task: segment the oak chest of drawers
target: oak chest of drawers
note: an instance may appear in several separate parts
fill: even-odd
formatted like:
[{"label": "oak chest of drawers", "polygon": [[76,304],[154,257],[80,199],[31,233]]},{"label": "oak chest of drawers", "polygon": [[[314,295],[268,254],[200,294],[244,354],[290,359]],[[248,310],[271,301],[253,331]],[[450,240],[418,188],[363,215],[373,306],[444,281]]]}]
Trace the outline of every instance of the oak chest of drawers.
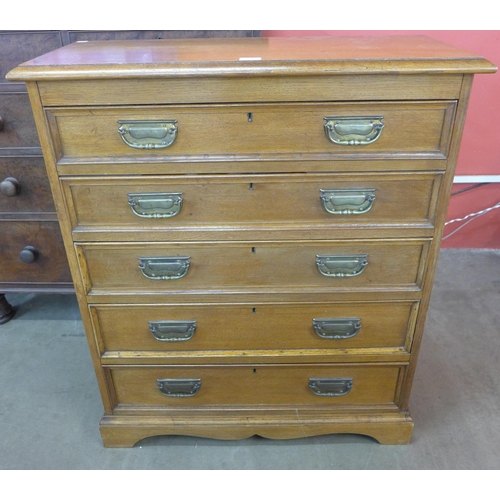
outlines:
[{"label": "oak chest of drawers", "polygon": [[409,443],[413,425],[408,405],[473,73],[496,71],[488,61],[423,37],[379,38],[341,38],[76,43],[21,65],[8,76],[27,83],[105,411],[100,428],[105,446],[131,446],[144,437],[162,434],[181,434],[230,439],[259,435],[271,438],[289,438],[328,433],[358,433],[372,436],[382,443]]}]

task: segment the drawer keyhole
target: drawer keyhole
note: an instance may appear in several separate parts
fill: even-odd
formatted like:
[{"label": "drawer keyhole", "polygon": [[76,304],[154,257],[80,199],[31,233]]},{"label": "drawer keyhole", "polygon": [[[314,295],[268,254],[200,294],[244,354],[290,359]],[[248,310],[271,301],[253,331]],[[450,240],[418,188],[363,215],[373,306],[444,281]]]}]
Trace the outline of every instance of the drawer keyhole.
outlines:
[{"label": "drawer keyhole", "polygon": [[253,113],[249,112],[250,113],[247,113],[248,122],[252,122],[253,120]]}]

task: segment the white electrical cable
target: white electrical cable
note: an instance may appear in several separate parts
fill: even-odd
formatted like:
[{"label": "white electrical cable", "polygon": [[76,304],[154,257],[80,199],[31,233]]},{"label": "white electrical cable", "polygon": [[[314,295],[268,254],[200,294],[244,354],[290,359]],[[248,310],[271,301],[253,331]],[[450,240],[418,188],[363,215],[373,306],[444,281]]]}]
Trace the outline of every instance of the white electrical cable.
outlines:
[{"label": "white electrical cable", "polygon": [[446,236],[442,238],[442,242],[457,232],[465,226],[480,216],[485,214],[494,209],[500,208],[500,201],[498,203],[490,207],[476,213],[472,213],[465,216],[466,217],[450,220],[452,221],[445,222],[445,226],[450,224],[456,222],[467,220],[467,221],[452,232]]}]

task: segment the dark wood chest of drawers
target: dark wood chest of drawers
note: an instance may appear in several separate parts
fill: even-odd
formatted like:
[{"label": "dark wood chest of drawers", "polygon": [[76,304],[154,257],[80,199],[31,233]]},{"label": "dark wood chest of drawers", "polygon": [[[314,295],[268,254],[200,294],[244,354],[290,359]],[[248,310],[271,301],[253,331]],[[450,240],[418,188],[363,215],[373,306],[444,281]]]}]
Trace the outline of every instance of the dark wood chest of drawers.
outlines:
[{"label": "dark wood chest of drawers", "polygon": [[368,434],[383,443],[409,443],[413,425],[408,404],[473,74],[496,70],[489,62],[426,38],[412,38],[171,41],[75,44],[24,64],[8,76],[27,83],[105,410],[100,429],[105,446],[131,446],[142,438],[158,434],[181,434],[230,439],[259,435],[276,439],[340,432]]},{"label": "dark wood chest of drawers", "polygon": [[6,73],[24,61],[61,47],[63,43],[60,31],[17,32],[0,32],[0,210],[0,249],[1,255],[0,278],[0,323],[6,322],[13,316],[14,312],[4,298],[3,293],[16,291],[27,292],[73,292],[73,287],[44,163],[27,91],[23,83],[10,83],[5,80]]}]

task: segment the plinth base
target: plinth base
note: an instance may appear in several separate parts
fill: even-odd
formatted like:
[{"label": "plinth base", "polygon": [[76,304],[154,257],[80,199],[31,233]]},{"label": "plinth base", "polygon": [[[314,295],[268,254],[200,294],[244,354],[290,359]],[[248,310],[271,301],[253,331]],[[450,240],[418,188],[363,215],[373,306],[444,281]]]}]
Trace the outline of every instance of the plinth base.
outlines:
[{"label": "plinth base", "polygon": [[225,417],[204,415],[188,416],[149,417],[123,416],[104,416],[101,421],[100,428],[102,438],[105,447],[132,447],[139,441],[148,437],[163,435],[181,435],[228,440],[244,439],[256,435],[271,439],[290,439],[341,433],[360,434],[372,437],[382,445],[409,444],[414,424],[408,414],[404,414],[378,415],[307,416],[255,416],[241,415],[237,417],[229,416]]}]

